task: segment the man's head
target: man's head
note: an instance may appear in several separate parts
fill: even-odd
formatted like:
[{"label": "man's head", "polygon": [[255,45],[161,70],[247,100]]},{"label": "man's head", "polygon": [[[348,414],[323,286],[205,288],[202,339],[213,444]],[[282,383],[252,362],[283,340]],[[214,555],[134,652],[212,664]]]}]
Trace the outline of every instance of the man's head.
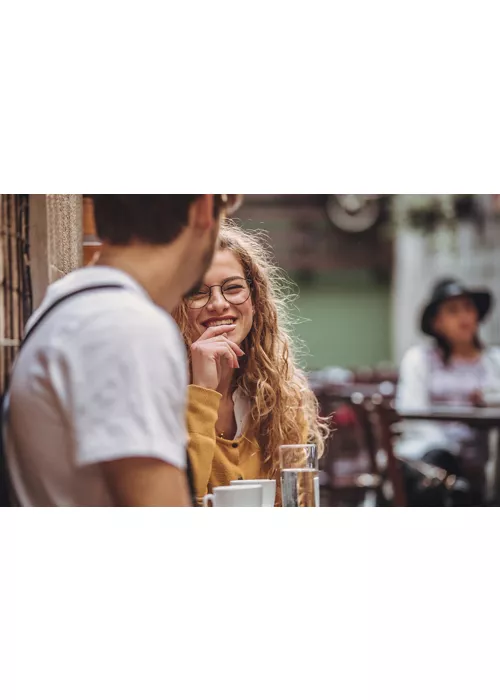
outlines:
[{"label": "man's head", "polygon": [[96,225],[99,238],[109,246],[119,248],[143,246],[164,249],[175,244],[182,253],[184,259],[179,262],[185,272],[185,292],[189,291],[202,278],[212,259],[217,238],[221,216],[237,202],[237,195],[187,194],[183,195],[163,194],[95,194],[93,196]]}]

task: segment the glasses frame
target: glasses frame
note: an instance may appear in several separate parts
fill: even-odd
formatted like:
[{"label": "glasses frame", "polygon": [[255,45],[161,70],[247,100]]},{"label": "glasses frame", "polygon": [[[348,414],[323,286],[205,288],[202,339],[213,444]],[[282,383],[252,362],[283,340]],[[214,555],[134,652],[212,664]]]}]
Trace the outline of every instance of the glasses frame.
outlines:
[{"label": "glasses frame", "polygon": [[243,202],[243,195],[231,194],[218,194],[214,196],[214,206],[216,213],[221,214],[225,217],[233,215],[239,208]]},{"label": "glasses frame", "polygon": [[[221,285],[203,285],[209,292],[207,300],[202,306],[196,306],[194,307],[190,305],[190,298],[188,297],[186,301],[188,308],[199,310],[203,308],[210,302],[212,295],[212,289],[217,287],[221,289],[221,293],[226,302],[232,305],[238,306],[244,304],[251,297],[252,293],[253,285],[253,281],[250,279],[242,277],[237,277]],[[228,300],[225,296],[222,288],[225,284],[229,284],[237,280],[241,280],[245,281],[248,285],[249,293],[245,300],[241,302],[236,303]]]}]

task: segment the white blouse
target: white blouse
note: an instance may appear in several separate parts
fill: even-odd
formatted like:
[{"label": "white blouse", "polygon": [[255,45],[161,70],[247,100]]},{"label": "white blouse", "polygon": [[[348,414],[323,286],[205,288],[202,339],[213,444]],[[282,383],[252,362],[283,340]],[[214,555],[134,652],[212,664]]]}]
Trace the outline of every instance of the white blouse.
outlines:
[{"label": "white blouse", "polygon": [[[436,405],[466,405],[471,392],[478,389],[487,405],[500,405],[500,348],[492,347],[485,349],[477,363],[454,363],[449,367],[444,366],[432,346],[422,345],[411,348],[406,354],[402,362],[396,400],[396,409],[402,412],[424,410]],[[445,449],[455,454],[459,454],[465,441],[469,442],[472,436],[461,426],[425,421],[409,421],[404,424],[403,434],[396,446],[395,450],[399,457],[410,459],[419,459],[430,449]]]}]

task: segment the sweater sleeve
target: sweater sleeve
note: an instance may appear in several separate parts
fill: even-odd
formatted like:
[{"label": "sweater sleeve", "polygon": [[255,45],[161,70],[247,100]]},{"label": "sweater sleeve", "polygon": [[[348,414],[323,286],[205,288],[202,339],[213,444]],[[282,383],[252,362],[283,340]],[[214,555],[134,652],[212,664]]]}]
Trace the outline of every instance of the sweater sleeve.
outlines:
[{"label": "sweater sleeve", "polygon": [[424,349],[418,346],[408,351],[402,361],[396,399],[396,408],[400,411],[415,411],[430,408],[430,401],[428,387],[428,373],[427,369]]},{"label": "sweater sleeve", "polygon": [[218,392],[210,390],[191,384],[188,389],[188,410],[187,421],[189,437],[189,444],[188,449],[193,471],[197,495],[200,500],[207,492],[210,478],[216,443],[216,433],[215,428],[221,396]]},{"label": "sweater sleeve", "polygon": [[[431,399],[429,391],[429,374],[424,347],[416,346],[408,351],[402,361],[396,399],[396,410],[400,412],[425,410],[431,408]],[[403,435],[395,442],[395,452],[398,457],[405,459],[421,459],[429,449],[446,449],[454,453],[457,444],[450,443],[442,426],[432,421],[403,421]]]}]

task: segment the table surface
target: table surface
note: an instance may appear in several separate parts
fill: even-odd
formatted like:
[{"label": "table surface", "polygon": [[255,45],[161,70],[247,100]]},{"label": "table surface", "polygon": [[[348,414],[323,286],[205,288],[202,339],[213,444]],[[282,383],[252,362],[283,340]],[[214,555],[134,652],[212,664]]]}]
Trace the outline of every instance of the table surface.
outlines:
[{"label": "table surface", "polygon": [[500,427],[500,407],[471,408],[465,407],[456,407],[444,406],[442,407],[434,407],[428,410],[410,411],[398,411],[398,415],[405,420],[424,420],[454,422],[461,422],[472,426],[483,427]]},{"label": "table surface", "polygon": [[355,394],[362,394],[365,398],[369,398],[375,395],[381,395],[385,397],[393,397],[395,392],[395,385],[391,382],[384,382],[376,384],[358,384],[321,386],[311,385],[319,394],[328,398],[349,399]]}]

